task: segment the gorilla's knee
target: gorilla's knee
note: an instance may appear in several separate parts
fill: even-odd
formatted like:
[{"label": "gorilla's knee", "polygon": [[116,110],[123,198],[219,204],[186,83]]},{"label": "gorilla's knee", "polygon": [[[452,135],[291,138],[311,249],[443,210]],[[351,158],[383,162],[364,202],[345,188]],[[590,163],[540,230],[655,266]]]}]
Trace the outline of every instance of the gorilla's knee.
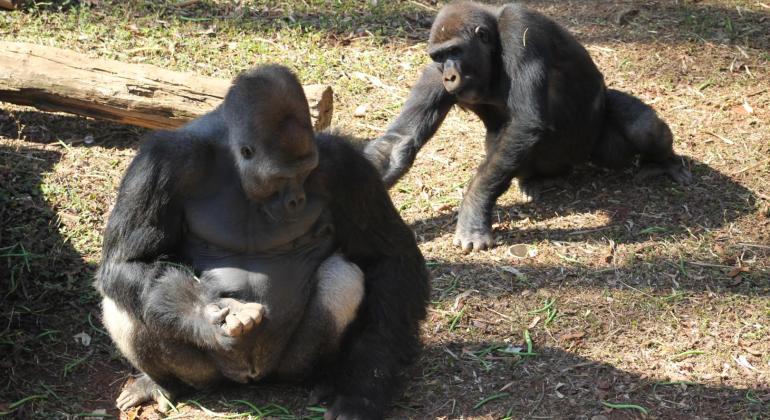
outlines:
[{"label": "gorilla's knee", "polygon": [[341,254],[334,254],[322,263],[317,272],[318,277],[317,298],[320,305],[330,313],[337,331],[342,331],[355,317],[364,295],[364,275],[358,266],[344,258]]},{"label": "gorilla's knee", "polygon": [[135,320],[130,316],[128,312],[121,308],[109,297],[105,297],[102,302],[102,310],[103,322],[112,339],[115,343],[120,351],[130,362],[136,366],[138,361],[136,356],[134,339],[136,332]]}]

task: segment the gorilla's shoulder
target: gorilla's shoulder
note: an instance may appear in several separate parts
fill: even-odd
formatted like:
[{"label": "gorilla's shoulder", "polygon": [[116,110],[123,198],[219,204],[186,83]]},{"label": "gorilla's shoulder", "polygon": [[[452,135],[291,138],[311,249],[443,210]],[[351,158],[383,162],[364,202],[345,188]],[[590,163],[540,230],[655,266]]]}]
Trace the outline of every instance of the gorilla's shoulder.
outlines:
[{"label": "gorilla's shoulder", "polygon": [[181,130],[158,130],[147,134],[143,139],[138,151],[127,172],[127,176],[143,178],[147,181],[154,179],[166,180],[173,183],[179,184],[178,187],[183,187],[188,184],[196,182],[202,177],[206,176],[205,171],[200,168],[210,168],[213,155],[213,151],[210,143],[204,139]]},{"label": "gorilla's shoulder", "polygon": [[316,140],[321,160],[325,160],[339,164],[354,165],[369,165],[369,161],[364,157],[363,150],[363,142],[337,132],[333,131],[329,132],[316,133]]},{"label": "gorilla's shoulder", "polygon": [[371,192],[377,191],[387,196],[386,190],[382,183],[379,173],[369,160],[363,155],[363,148],[365,144],[361,141],[335,132],[325,132],[316,134],[316,140],[319,153],[319,169],[329,188],[336,189],[344,189],[353,185],[359,186],[366,185]]}]

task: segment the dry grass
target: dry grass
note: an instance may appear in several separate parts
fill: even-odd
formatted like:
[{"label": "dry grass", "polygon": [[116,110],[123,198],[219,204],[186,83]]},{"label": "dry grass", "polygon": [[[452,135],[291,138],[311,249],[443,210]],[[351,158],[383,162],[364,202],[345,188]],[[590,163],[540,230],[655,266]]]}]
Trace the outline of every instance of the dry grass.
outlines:
[{"label": "dry grass", "polygon": [[[677,151],[688,157],[696,182],[686,189],[661,179],[635,185],[632,171],[617,173],[584,167],[536,204],[517,204],[515,187],[500,199],[496,212],[497,247],[488,252],[464,255],[451,245],[455,213],[463,191],[483,154],[483,127],[470,115],[455,111],[418,158],[413,170],[391,191],[394,201],[417,234],[433,275],[433,302],[423,330],[427,350],[408,374],[408,387],[391,412],[394,418],[612,418],[648,416],[662,418],[770,418],[770,8],[767,2],[750,0],[658,1],[572,1],[529,1],[570,29],[586,44],[612,87],[628,91],[653,104],[675,132]],[[132,370],[116,353],[100,326],[96,296],[89,284],[100,255],[100,234],[122,172],[133,155],[143,130],[1,104],[0,113],[0,280],[0,411],[21,418],[69,418],[102,409],[114,416],[113,400]],[[0,14],[0,36],[70,48],[101,56],[228,78],[257,62],[278,61],[296,69],[305,83],[326,82],[335,87],[335,126],[364,139],[379,135],[397,113],[426,58],[424,39],[437,6],[425,1],[358,2],[309,0],[269,2],[202,1],[185,9],[161,2],[100,4],[91,8],[44,6],[26,11]],[[270,385],[195,394],[179,408],[184,417],[204,417],[211,412],[289,418],[318,415],[305,407],[306,391],[295,387]],[[520,260],[508,251],[513,244],[528,245],[531,256]],[[158,418],[151,406],[129,413],[128,418]],[[630,23],[618,26],[614,20],[629,9],[640,10]],[[93,338],[87,347],[72,337],[83,331]],[[370,105],[364,117],[353,117],[356,107]],[[533,355],[516,355],[527,348],[529,338]]]}]

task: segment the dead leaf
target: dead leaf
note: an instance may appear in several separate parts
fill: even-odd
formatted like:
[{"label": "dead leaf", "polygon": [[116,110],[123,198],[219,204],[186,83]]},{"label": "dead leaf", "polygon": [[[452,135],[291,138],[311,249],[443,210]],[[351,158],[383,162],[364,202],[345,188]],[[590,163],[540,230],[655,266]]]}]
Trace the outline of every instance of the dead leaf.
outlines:
[{"label": "dead leaf", "polygon": [[566,385],[567,384],[562,383],[558,383],[555,387],[554,389],[554,393],[555,393],[557,397],[561,399],[565,396],[561,393],[559,391],[560,388]]},{"label": "dead leaf", "polygon": [[80,333],[74,335],[73,337],[77,343],[79,343],[87,347],[90,345],[91,341],[91,336],[88,334],[84,332],[80,332]]},{"label": "dead leaf", "polygon": [[471,294],[477,291],[473,289],[471,289],[462,293],[455,298],[454,304],[452,310],[456,312],[456,311],[460,310],[464,306],[466,298]]},{"label": "dead leaf", "polygon": [[583,331],[576,331],[568,333],[562,335],[561,340],[564,341],[577,340],[582,338],[587,334]]},{"label": "dead leaf", "polygon": [[733,357],[733,360],[740,366],[746,369],[753,371],[758,371],[747,359],[744,355],[740,355],[737,357]]},{"label": "dead leaf", "polygon": [[536,316],[530,323],[528,326],[528,329],[532,329],[538,324],[541,319],[541,317],[540,316]]},{"label": "dead leaf", "polygon": [[609,390],[611,386],[610,382],[606,380],[602,379],[597,382],[597,388],[604,390]]},{"label": "dead leaf", "polygon": [[356,117],[361,117],[365,116],[368,112],[369,108],[369,104],[367,103],[365,104],[359,105],[354,111],[353,115]]},{"label": "dead leaf", "polygon": [[437,212],[442,212],[447,211],[452,209],[452,205],[450,204],[445,204],[435,207],[433,207],[433,210]]},{"label": "dead leaf", "polygon": [[754,111],[750,104],[749,104],[747,100],[744,100],[743,105],[743,107],[748,114],[753,114],[754,112]]},{"label": "dead leaf", "polygon": [[514,267],[510,266],[502,266],[501,269],[506,272],[512,274],[518,278],[525,277],[525,274],[519,270]]}]

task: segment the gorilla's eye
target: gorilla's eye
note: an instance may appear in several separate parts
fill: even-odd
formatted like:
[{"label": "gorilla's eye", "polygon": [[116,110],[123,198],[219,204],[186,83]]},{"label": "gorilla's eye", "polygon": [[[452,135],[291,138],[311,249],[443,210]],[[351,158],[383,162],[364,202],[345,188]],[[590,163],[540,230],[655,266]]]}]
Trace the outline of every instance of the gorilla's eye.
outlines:
[{"label": "gorilla's eye", "polygon": [[243,146],[240,151],[242,156],[246,159],[250,159],[252,158],[254,153],[252,148],[247,146]]},{"label": "gorilla's eye", "polygon": [[432,53],[434,54],[430,54],[430,56],[433,61],[437,63],[443,63],[444,60],[445,62],[445,58],[444,54],[440,53]]}]

